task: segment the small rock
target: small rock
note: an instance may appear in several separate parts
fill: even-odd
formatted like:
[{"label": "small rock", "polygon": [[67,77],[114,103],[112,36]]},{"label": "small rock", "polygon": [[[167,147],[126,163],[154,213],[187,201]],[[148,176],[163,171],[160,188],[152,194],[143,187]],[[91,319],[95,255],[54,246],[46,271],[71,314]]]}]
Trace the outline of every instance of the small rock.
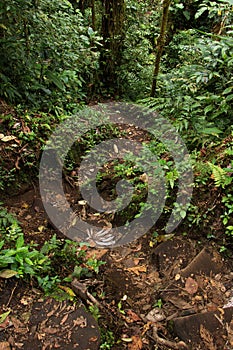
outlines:
[{"label": "small rock", "polygon": [[155,308],[153,309],[147,314],[146,319],[149,320],[147,321],[156,322],[154,323],[163,321],[166,317],[163,311],[159,308]]}]

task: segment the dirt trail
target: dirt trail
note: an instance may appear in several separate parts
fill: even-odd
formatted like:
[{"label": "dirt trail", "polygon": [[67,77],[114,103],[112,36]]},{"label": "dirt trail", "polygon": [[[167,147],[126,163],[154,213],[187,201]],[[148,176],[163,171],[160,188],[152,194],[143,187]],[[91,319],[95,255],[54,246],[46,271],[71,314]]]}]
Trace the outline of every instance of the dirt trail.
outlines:
[{"label": "dirt trail", "polygon": [[[106,262],[97,278],[100,282],[98,285],[104,295],[99,301],[101,316],[100,323],[104,328],[107,324],[114,332],[118,339],[123,339],[120,345],[115,345],[112,349],[154,349],[154,344],[158,344],[158,349],[183,349],[185,342],[189,349],[202,349],[213,350],[232,349],[233,344],[232,331],[232,305],[228,302],[232,299],[233,276],[226,261],[221,257],[214,246],[208,242],[204,245],[179,234],[171,239],[161,238],[162,243],[152,246],[150,236],[147,235],[126,246],[120,248],[107,250],[91,248],[86,252],[90,256],[95,256]],[[6,306],[12,310],[8,320],[9,324],[2,327],[0,334],[0,341],[9,343],[13,349],[27,348],[24,342],[26,337],[31,346],[40,349],[45,349],[46,344],[41,333],[46,332],[41,325],[44,321],[35,316],[35,312],[29,310],[36,310],[42,294],[35,286],[25,285],[16,280],[1,280],[1,306],[3,311]],[[53,236],[54,232],[43,211],[37,190],[32,189],[23,194],[6,200],[5,204],[11,212],[16,214],[21,224],[27,240],[36,242],[40,245]],[[81,321],[74,327],[71,321],[67,330],[72,340],[72,331],[77,332],[77,327],[85,333],[87,328],[93,332],[88,339],[92,339],[93,349],[98,348],[99,336],[92,324],[85,321],[89,316],[81,314],[79,308],[79,317],[74,313],[71,319]],[[73,306],[54,303],[54,308],[60,308],[60,315],[47,322],[48,337],[50,341],[58,339],[56,333],[59,329],[59,325],[68,315]],[[89,297],[95,290],[91,281],[85,281]],[[51,314],[52,303],[44,302],[43,309],[49,304],[49,309],[44,313]],[[39,226],[46,227],[42,235],[38,230]],[[86,303],[88,296],[84,293],[82,302]],[[71,349],[75,348],[68,344],[61,347]],[[79,349],[86,350],[86,344]],[[80,290],[76,289],[76,293],[80,296]]]}]

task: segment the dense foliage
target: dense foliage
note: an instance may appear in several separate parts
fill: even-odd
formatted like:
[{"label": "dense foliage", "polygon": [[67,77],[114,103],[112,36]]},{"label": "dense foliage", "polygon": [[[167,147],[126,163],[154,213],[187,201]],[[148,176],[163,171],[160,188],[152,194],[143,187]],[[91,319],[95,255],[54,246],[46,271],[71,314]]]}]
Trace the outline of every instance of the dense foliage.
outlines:
[{"label": "dense foliage", "polygon": [[[196,229],[203,237],[217,241],[221,253],[230,254],[233,234],[233,193],[232,188],[233,160],[233,0],[174,0],[170,1],[102,0],[83,1],[71,0],[2,0],[0,4],[0,106],[1,110],[0,131],[0,194],[11,194],[24,182],[28,182],[32,174],[37,179],[40,156],[47,139],[55,127],[69,115],[76,113],[86,104],[112,100],[132,101],[148,107],[170,121],[185,141],[191,157],[194,175],[194,194],[188,212],[179,212],[183,219],[182,234],[192,234]],[[17,220],[0,205],[0,269],[7,269],[12,276],[36,278],[39,285],[46,293],[53,291],[61,281],[65,283],[70,281],[55,267],[56,259],[64,260],[68,249],[71,260],[63,262],[71,265],[70,275],[77,277],[88,275],[91,271],[98,272],[98,261],[85,260],[81,250],[75,255],[76,245],[69,241],[61,242],[54,237],[41,248],[25,243],[23,233]],[[100,189],[104,181],[113,180],[110,199],[116,197],[116,183],[120,179],[132,180],[136,190],[131,205],[114,219],[124,224],[138,216],[138,210],[144,206],[144,200],[147,194],[147,184],[141,171],[133,165],[136,159],[130,157],[123,162],[111,162],[98,175],[97,184]],[[71,150],[65,164],[67,176],[73,173],[78,158],[80,163],[83,152],[89,150],[104,139],[125,136],[121,129],[105,124],[102,129],[89,131]],[[171,215],[172,202],[178,187],[178,174],[170,154],[163,144],[154,139],[147,140],[149,148],[159,157],[159,163],[164,171],[168,198],[163,215]],[[159,239],[159,233],[155,231],[151,240],[152,247]],[[165,2],[167,6],[166,26],[162,25]],[[146,147],[140,156],[142,162],[147,159]],[[164,31],[162,46],[160,41],[162,27]],[[151,93],[156,78],[156,90]],[[159,228],[164,231],[163,221]]]},{"label": "dense foliage", "polygon": [[72,104],[78,103],[84,99],[91,89],[92,83],[98,67],[98,52],[99,38],[92,28],[85,24],[84,18],[78,9],[74,10],[71,4],[67,1],[49,1],[45,0],[37,1],[14,1],[3,1],[0,6],[1,20],[1,50],[0,59],[2,64],[1,79],[1,95],[11,101],[17,102],[22,101],[29,105],[34,105],[44,109],[59,109],[59,107],[70,109]]}]

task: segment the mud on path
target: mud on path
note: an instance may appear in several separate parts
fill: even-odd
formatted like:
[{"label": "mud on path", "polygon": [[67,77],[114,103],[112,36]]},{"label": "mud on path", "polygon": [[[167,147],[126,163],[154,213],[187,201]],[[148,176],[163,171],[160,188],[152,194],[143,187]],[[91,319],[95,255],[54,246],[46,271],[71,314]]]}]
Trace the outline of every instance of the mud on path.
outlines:
[{"label": "mud on path", "polygon": [[[116,342],[112,349],[118,350],[123,349],[136,350],[145,349],[185,349],[230,350],[233,346],[233,275],[229,262],[219,255],[217,247],[209,242],[193,240],[179,232],[173,237],[161,236],[161,242],[152,245],[150,233],[130,244],[116,249],[98,249],[94,246],[87,249],[87,256],[94,256],[106,262],[101,268],[95,280],[73,281],[71,286],[81,302],[75,306],[68,302],[58,302],[51,299],[44,299],[41,292],[32,280],[29,285],[16,278],[6,280],[0,279],[1,313],[10,308],[11,312],[5,323],[0,324],[0,349],[57,349],[99,349],[100,336],[96,322],[83,306],[96,303],[100,311],[99,326],[112,330],[116,338]],[[52,237],[55,232],[44,212],[37,186],[20,195],[6,199],[4,204],[10,212],[15,213],[22,227],[27,242],[36,242],[41,246],[44,241]],[[44,226],[43,233],[37,229]],[[62,235],[56,232],[62,240]]]}]

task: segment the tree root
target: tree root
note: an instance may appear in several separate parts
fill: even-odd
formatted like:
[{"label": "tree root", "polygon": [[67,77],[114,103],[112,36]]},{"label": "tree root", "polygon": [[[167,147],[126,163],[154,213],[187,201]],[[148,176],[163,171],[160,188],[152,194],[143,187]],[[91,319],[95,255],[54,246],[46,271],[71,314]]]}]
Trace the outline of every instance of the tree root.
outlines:
[{"label": "tree root", "polygon": [[156,325],[153,325],[153,337],[152,337],[157,344],[162,345],[168,348],[168,349],[181,350],[187,350],[188,348],[188,346],[182,341],[181,341],[177,343],[167,340],[158,336],[158,332],[157,334],[158,329]]}]

